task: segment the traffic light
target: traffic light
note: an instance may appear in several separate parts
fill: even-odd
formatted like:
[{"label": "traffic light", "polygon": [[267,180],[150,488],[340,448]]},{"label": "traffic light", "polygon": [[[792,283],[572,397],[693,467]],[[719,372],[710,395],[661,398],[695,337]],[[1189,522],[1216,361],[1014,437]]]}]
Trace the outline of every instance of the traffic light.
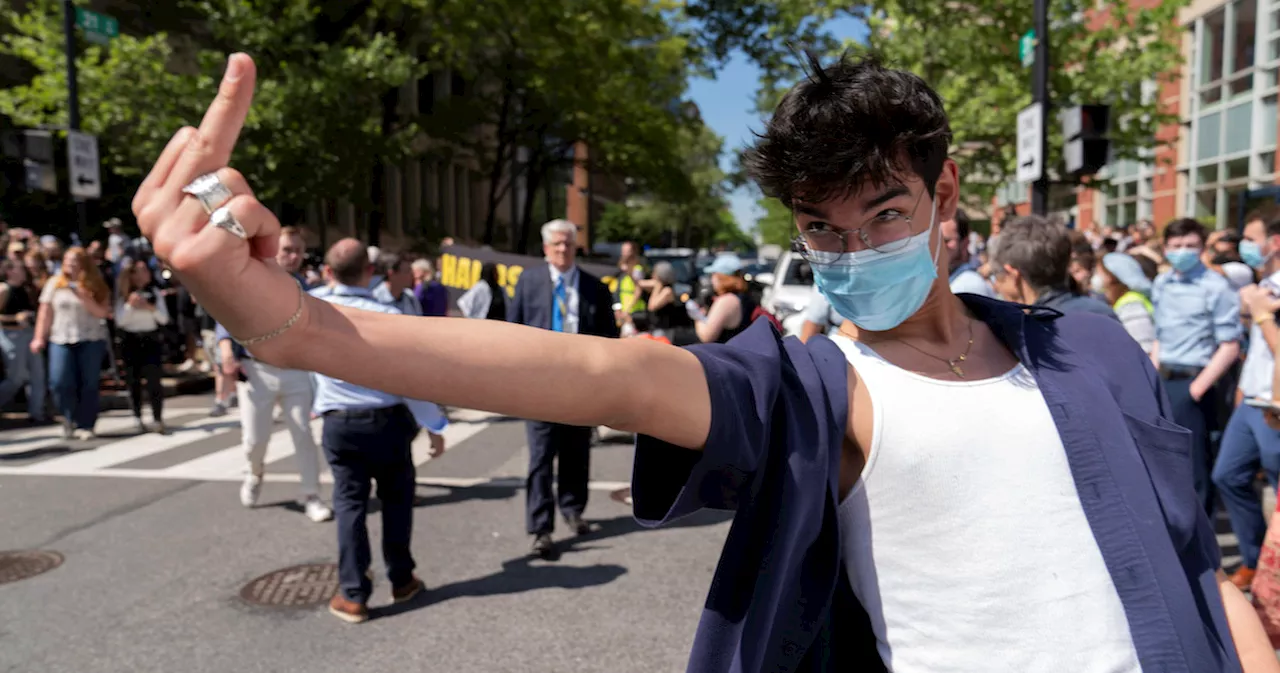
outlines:
[{"label": "traffic light", "polygon": [[1109,162],[1110,147],[1108,137],[1110,110],[1109,105],[1080,105],[1064,109],[1060,114],[1065,144],[1064,149],[1065,171],[1077,177],[1092,175],[1096,173]]}]

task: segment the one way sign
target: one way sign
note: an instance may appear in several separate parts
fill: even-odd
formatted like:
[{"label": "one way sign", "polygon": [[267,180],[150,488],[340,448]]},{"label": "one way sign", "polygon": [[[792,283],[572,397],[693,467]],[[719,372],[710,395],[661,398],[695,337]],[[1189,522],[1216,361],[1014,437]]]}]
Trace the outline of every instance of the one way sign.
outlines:
[{"label": "one way sign", "polygon": [[97,137],[77,131],[68,131],[68,173],[71,193],[74,197],[84,199],[96,199],[101,197],[101,188],[98,145]]},{"label": "one way sign", "polygon": [[1020,111],[1017,117],[1016,177],[1019,182],[1027,183],[1039,180],[1043,173],[1043,159],[1041,151],[1043,145],[1042,104],[1037,102]]}]

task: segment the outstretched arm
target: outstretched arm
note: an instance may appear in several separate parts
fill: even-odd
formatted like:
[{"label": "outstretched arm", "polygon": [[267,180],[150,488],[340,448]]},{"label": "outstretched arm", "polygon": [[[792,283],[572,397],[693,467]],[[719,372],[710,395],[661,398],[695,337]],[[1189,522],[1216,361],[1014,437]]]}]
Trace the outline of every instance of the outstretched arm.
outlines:
[{"label": "outstretched arm", "polygon": [[[682,447],[701,447],[710,431],[710,394],[703,368],[692,353],[643,340],[624,341],[560,334],[501,322],[395,316],[333,306],[302,293],[298,284],[274,263],[281,224],[255,197],[241,173],[226,167],[251,103],[255,74],[251,58],[236,53],[199,129],[183,128],[169,143],[136,194],[132,208],[157,255],[168,263],[207,311],[264,362],[308,370],[409,397],[537,419],[584,425],[602,424],[651,435]],[[181,191],[196,178],[213,172],[233,195],[223,205],[244,229],[246,237],[213,225],[199,201]]]}]

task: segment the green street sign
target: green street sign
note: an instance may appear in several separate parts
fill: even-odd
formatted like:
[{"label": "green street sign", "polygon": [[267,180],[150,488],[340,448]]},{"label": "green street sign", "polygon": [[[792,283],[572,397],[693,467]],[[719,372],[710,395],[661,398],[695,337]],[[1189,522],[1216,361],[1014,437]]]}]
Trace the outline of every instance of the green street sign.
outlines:
[{"label": "green street sign", "polygon": [[118,21],[113,17],[77,7],[75,11],[76,24],[84,33],[87,40],[98,44],[107,44],[111,39],[119,35]]},{"label": "green street sign", "polygon": [[1019,53],[1021,61],[1023,67],[1029,67],[1035,62],[1036,41],[1037,42],[1034,29],[1026,31],[1019,40]]}]

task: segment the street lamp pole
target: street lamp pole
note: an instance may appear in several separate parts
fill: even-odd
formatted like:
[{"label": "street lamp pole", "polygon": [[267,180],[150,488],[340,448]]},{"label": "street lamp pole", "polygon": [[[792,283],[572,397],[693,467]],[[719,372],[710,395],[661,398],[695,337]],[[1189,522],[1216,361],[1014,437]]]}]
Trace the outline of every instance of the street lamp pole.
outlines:
[{"label": "street lamp pole", "polygon": [[[63,0],[63,25],[64,31],[68,100],[68,128],[73,131],[80,130],[81,121],[78,94],[78,76],[76,62],[75,23],[75,8],[72,0]],[[88,226],[88,215],[87,202],[83,199],[75,199],[78,223],[78,230],[81,240],[86,240]]]}]

